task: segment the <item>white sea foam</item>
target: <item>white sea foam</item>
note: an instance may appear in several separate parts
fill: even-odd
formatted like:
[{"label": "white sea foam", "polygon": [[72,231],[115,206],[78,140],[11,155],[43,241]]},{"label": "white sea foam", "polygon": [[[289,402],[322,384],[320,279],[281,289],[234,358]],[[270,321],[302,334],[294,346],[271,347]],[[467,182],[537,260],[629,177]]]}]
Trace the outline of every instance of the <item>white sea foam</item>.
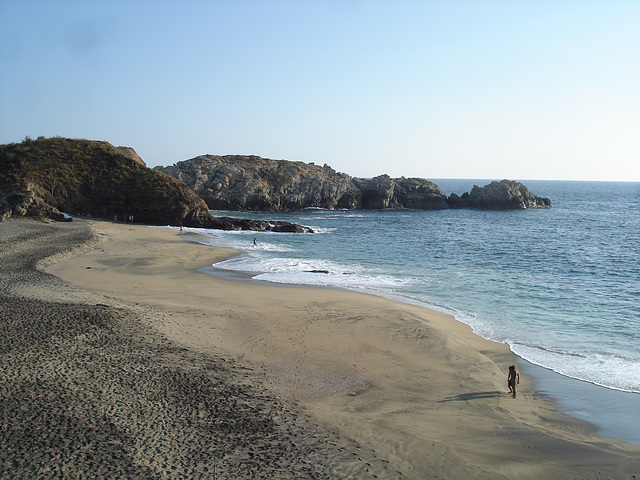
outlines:
[{"label": "white sea foam", "polygon": [[335,262],[319,259],[304,259],[282,256],[261,255],[259,251],[246,251],[241,255],[237,256],[216,264],[213,266],[221,269],[255,273],[254,279],[279,283],[330,286],[340,288],[359,289],[382,289],[397,288],[407,284],[409,280],[387,275],[380,270],[351,265],[345,265]]},{"label": "white sea foam", "polygon": [[[208,238],[208,240],[200,239],[200,243],[242,251],[267,252],[291,252],[295,249],[280,243],[268,241],[269,235],[288,235],[284,233],[275,234],[271,232],[267,233],[263,232],[258,233],[251,231],[226,231],[207,229],[192,229]],[[254,244],[254,238],[260,237],[260,240]],[[275,239],[277,237],[270,237]]]},{"label": "white sea foam", "polygon": [[[201,243],[238,250],[241,254],[214,265],[217,269],[252,273],[254,279],[278,283],[325,286],[358,290],[369,290],[373,293],[401,287],[410,284],[412,280],[386,274],[382,269],[345,264],[317,258],[306,259],[283,255],[287,253],[296,253],[296,249],[282,243],[282,239],[289,235],[297,236],[301,234],[243,231],[226,231],[207,229],[185,229],[183,230],[204,235],[199,241]],[[315,227],[316,231],[333,232],[335,228]],[[259,238],[254,245],[253,238]]]},{"label": "white sea foam", "polygon": [[544,367],[568,377],[619,390],[629,392],[640,393],[640,385],[637,381],[640,377],[640,360],[632,357],[597,353],[591,353],[583,354],[558,348],[545,348],[538,346],[513,343],[509,346],[515,354],[536,365]]}]

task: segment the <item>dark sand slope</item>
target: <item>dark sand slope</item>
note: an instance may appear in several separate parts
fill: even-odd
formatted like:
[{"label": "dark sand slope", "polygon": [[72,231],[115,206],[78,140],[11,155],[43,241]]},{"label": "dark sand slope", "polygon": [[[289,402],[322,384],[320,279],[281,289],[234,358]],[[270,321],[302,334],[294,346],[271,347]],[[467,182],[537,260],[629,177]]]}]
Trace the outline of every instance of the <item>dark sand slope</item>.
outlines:
[{"label": "dark sand slope", "polygon": [[91,240],[92,236],[87,223],[50,224],[28,221],[0,222],[0,478],[127,478],[152,479],[175,478],[285,478],[308,479],[328,478],[321,470],[321,465],[310,460],[315,439],[303,435],[294,415],[253,383],[243,381],[250,371],[225,358],[195,354],[175,346],[143,326],[135,311],[102,304],[106,300],[79,290],[35,268],[39,260]]}]

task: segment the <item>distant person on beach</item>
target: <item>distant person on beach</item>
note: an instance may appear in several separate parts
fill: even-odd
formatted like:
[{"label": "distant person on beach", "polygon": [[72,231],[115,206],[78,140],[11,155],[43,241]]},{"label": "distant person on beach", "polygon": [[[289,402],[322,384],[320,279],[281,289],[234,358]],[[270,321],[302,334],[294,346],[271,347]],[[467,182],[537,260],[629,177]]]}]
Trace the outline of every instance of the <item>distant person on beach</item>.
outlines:
[{"label": "distant person on beach", "polygon": [[514,399],[516,396],[516,385],[519,384],[519,373],[516,369],[514,365],[509,366],[508,379],[508,383],[509,391]]},{"label": "distant person on beach", "polygon": [[257,240],[255,237],[253,240],[253,245],[256,246],[257,246]]}]

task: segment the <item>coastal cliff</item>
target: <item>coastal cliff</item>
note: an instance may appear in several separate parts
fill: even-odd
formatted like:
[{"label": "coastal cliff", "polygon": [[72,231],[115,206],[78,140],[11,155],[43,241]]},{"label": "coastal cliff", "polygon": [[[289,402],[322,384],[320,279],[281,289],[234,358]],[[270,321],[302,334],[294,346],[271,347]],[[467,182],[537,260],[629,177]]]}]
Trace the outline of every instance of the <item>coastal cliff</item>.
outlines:
[{"label": "coastal cliff", "polygon": [[226,210],[288,211],[311,207],[334,209],[353,209],[359,206],[360,191],[349,175],[336,172],[327,165],[321,167],[311,163],[296,162],[266,159],[256,156],[231,155],[227,156],[204,155],[166,167],[155,167],[155,169],[183,182],[204,200],[212,210]]},{"label": "coastal cliff", "polygon": [[321,167],[312,163],[265,159],[257,156],[230,155],[226,156],[204,155],[166,167],[155,167],[155,169],[183,182],[214,210],[289,211],[312,207],[334,209],[421,209],[426,210],[456,208],[508,209],[541,208],[551,207],[551,200],[535,196],[522,183],[506,180],[492,183],[483,187],[474,186],[471,192],[447,197],[434,182],[419,178],[392,178],[385,174],[370,179],[356,178],[336,171],[326,164]]},{"label": "coastal cliff", "polygon": [[84,215],[101,218],[133,219],[137,222],[152,225],[178,225],[227,229],[245,229],[302,232],[308,230],[301,226],[282,222],[252,221],[212,217],[205,202],[183,183],[148,167],[131,147],[115,147],[105,141],[76,140],[58,137],[49,139],[42,137],[35,140],[27,139],[21,143],[0,145],[0,221],[15,216],[39,217],[60,220],[70,219],[69,215]]}]

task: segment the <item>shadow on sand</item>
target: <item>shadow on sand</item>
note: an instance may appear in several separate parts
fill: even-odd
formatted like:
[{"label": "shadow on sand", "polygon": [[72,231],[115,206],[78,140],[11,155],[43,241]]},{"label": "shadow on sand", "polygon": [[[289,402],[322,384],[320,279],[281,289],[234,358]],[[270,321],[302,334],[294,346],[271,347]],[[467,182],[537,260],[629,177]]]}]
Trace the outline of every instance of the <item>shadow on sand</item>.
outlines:
[{"label": "shadow on sand", "polygon": [[455,396],[451,396],[439,401],[439,403],[454,401],[466,401],[498,397],[506,395],[504,392],[496,391],[488,391],[486,392],[477,392],[460,394]]}]

